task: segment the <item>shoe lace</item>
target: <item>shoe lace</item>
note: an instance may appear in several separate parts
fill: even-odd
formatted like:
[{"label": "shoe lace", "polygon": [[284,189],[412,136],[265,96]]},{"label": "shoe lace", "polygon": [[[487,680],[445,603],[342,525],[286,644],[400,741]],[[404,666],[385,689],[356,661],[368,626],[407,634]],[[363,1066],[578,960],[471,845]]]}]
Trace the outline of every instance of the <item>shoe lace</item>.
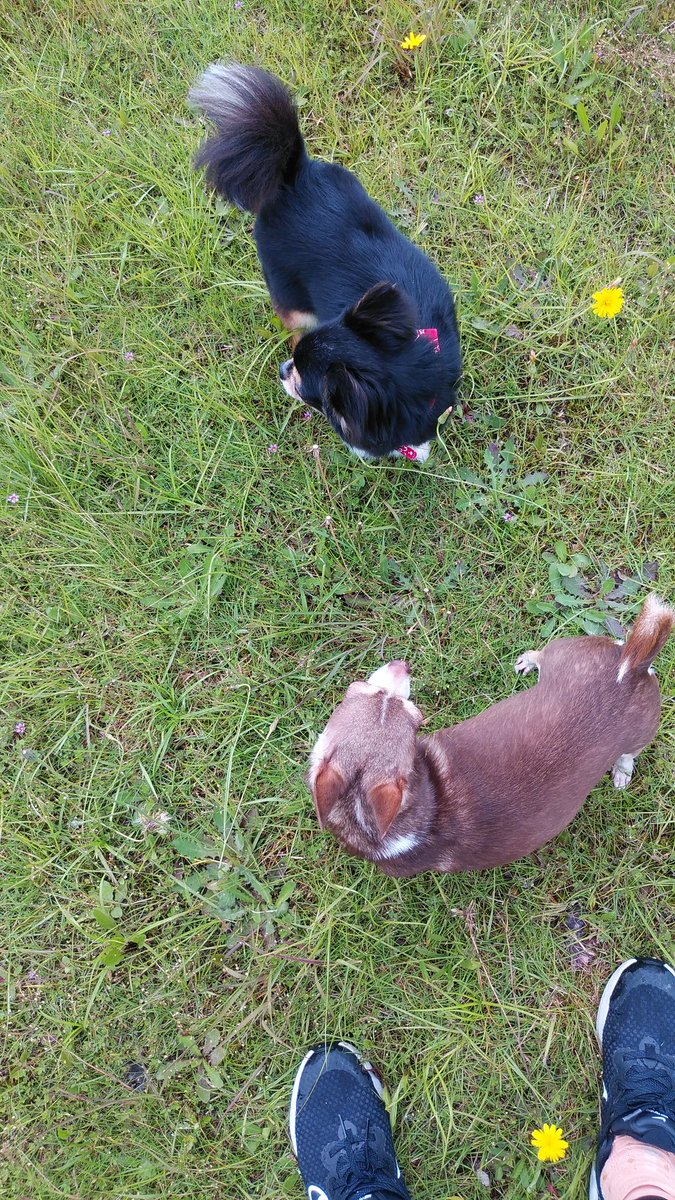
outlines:
[{"label": "shoe lace", "polygon": [[659,1042],[650,1037],[645,1037],[636,1051],[617,1049],[613,1057],[616,1074],[616,1087],[613,1091],[612,1113],[608,1114],[609,1120],[644,1107],[675,1120],[675,1058],[660,1052]]},{"label": "shoe lace", "polygon": [[322,1161],[329,1175],[330,1195],[332,1200],[356,1200],[376,1187],[393,1198],[409,1199],[403,1183],[397,1179],[397,1164],[387,1145],[386,1138],[382,1130],[367,1119],[363,1132],[359,1132],[351,1121],[345,1121],[340,1114],[339,1136],[337,1140],[325,1146],[322,1152]]}]

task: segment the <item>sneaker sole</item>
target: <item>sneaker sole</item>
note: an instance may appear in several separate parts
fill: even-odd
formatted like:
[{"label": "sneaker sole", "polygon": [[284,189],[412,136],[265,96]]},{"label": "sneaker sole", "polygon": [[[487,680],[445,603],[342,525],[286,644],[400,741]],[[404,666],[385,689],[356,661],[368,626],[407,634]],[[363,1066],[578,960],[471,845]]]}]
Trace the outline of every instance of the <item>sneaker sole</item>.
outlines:
[{"label": "sneaker sole", "polygon": [[[289,1109],[289,1132],[293,1154],[297,1157],[296,1123],[297,1111],[297,1103],[301,1077],[306,1064],[317,1051],[317,1046],[307,1052],[298,1068],[294,1081]],[[368,1074],[371,1083],[380,1099],[384,1098],[384,1085],[378,1073],[369,1061],[363,1057],[354,1045],[346,1041],[339,1041],[334,1044],[352,1053],[362,1067]]]},{"label": "sneaker sole", "polygon": [[600,1048],[602,1048],[602,1040],[610,1003],[615,990],[621,977],[626,969],[637,961],[635,957],[625,961],[616,968],[606,984],[601,997],[596,1018],[596,1035]]},{"label": "sneaker sole", "polygon": [[[615,970],[605,986],[600,1001],[596,1021],[596,1034],[599,1046],[602,1050],[604,1029],[612,997],[622,975],[627,968],[637,962],[636,958],[631,958],[622,963]],[[591,1169],[589,1184],[589,1200],[600,1200],[600,1191],[594,1163]],[[675,970],[668,962],[663,964],[675,977]]]}]

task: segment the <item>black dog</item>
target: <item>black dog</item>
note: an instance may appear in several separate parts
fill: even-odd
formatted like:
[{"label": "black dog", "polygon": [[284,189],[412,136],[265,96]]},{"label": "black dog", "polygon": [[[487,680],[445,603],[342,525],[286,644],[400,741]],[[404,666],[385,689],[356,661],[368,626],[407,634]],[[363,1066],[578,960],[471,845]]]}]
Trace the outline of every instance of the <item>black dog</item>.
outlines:
[{"label": "black dog", "polygon": [[256,67],[216,64],[209,67],[189,95],[192,104],[202,109],[217,129],[198,154],[197,165],[206,167],[208,184],[231,202],[256,214],[255,239],[274,308],[289,329],[306,330],[295,346],[293,358],[280,367],[281,380],[289,395],[323,412],[341,438],[362,458],[399,454],[424,462],[440,416],[454,405],[462,367],[452,293],[435,265],[397,229],[351,173],[339,165],[309,158],[301,135],[295,104],[280,80]]}]

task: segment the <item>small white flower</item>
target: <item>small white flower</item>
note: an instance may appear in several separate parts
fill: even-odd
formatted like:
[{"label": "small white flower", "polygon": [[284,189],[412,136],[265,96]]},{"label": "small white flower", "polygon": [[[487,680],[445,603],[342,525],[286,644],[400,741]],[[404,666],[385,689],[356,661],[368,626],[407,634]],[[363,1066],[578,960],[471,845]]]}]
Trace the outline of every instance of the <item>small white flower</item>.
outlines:
[{"label": "small white flower", "polygon": [[154,833],[163,836],[169,833],[169,826],[172,819],[169,813],[163,811],[149,812],[143,809],[138,809],[134,818],[134,822],[140,827],[144,834]]}]

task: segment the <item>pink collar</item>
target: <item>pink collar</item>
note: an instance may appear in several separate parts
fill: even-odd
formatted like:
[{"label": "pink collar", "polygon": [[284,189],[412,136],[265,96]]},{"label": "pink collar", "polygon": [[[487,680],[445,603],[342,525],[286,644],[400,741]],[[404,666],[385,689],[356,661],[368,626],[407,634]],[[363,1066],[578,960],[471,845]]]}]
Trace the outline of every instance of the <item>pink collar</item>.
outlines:
[{"label": "pink collar", "polygon": [[[436,353],[440,353],[440,344],[438,332],[437,328],[422,328],[417,330],[417,338],[422,337],[428,339],[432,344]],[[416,449],[412,446],[404,445],[399,448],[398,453],[412,461],[416,460],[418,456]]]},{"label": "pink collar", "polygon": [[438,332],[437,328],[422,328],[417,330],[417,336],[418,338],[422,337],[428,339],[432,344],[436,353],[440,353],[440,344]]}]

